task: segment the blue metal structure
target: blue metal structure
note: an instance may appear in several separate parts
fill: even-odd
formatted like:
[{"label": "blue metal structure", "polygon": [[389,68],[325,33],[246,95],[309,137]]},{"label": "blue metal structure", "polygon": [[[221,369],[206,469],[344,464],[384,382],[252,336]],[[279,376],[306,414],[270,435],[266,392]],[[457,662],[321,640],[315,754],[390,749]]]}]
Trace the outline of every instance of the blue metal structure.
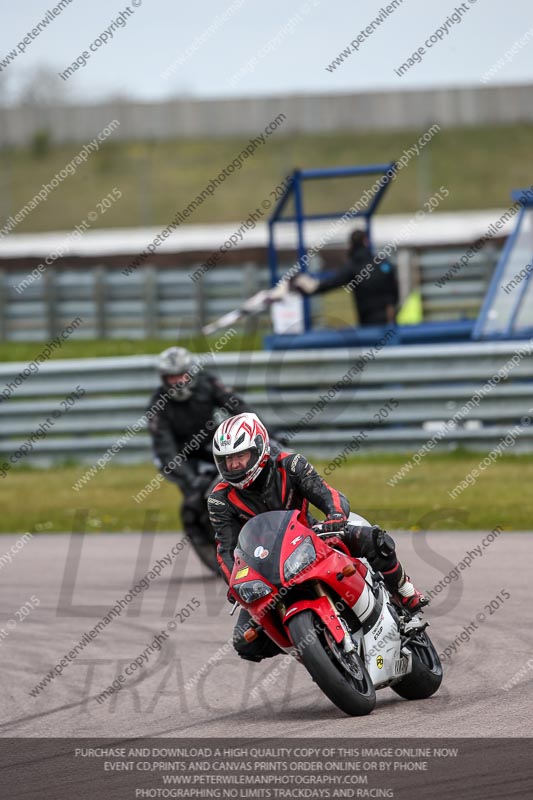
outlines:
[{"label": "blue metal structure", "polygon": [[[307,264],[304,258],[306,251],[303,226],[304,221],[347,218],[364,220],[367,233],[371,240],[371,218],[376,211],[396,171],[395,161],[384,164],[303,170],[295,170],[289,178],[286,189],[274,209],[268,222],[269,238],[269,261],[271,280],[271,285],[275,286],[281,276],[278,273],[278,256],[275,239],[276,226],[283,223],[295,223],[297,227],[297,247],[299,267],[302,272],[307,272]],[[304,185],[306,181],[333,178],[346,178],[379,175],[378,188],[371,197],[367,205],[360,210],[353,210],[354,206],[360,206],[360,200],[347,211],[317,213],[311,214],[304,211]],[[312,328],[310,306],[310,300],[306,297],[304,301],[304,329],[307,333]],[[294,201],[294,213],[285,214],[290,201]]]},{"label": "blue metal structure", "polygon": [[473,320],[454,320],[452,321],[436,321],[410,325],[376,326],[372,325],[334,329],[313,330],[300,334],[272,334],[264,337],[265,349],[276,350],[339,348],[367,348],[404,345],[464,343],[472,341]]},{"label": "blue metal structure", "polygon": [[[453,320],[441,322],[424,322],[417,325],[394,326],[394,336],[389,339],[388,344],[414,344],[436,342],[465,342],[475,340],[516,339],[533,335],[533,187],[515,191],[510,194],[516,206],[499,219],[505,221],[518,214],[514,230],[505,244],[477,320]],[[297,227],[297,246],[299,269],[307,273],[308,261],[305,257],[304,222],[311,220],[338,219],[362,219],[371,243],[371,220],[396,172],[395,162],[382,164],[325,169],[295,170],[289,178],[286,189],[273,211],[269,221],[269,262],[272,287],[278,282],[278,257],[275,239],[276,226],[281,223],[295,223]],[[380,340],[386,327],[358,327],[330,330],[312,330],[309,298],[304,296],[304,332],[297,335],[274,335],[265,337],[265,346],[270,349],[288,349],[354,346],[365,346]],[[378,187],[373,194],[363,192],[366,205],[359,201],[346,212],[305,213],[304,186],[306,181],[333,178],[343,178],[380,175],[372,188]],[[293,204],[293,213],[286,213],[291,200]]]},{"label": "blue metal structure", "polygon": [[509,237],[502,252],[478,318],[472,334],[473,340],[522,338],[533,335],[533,282],[531,278],[533,270],[533,198],[529,189],[514,190],[511,194],[512,199],[521,206],[514,231]]}]

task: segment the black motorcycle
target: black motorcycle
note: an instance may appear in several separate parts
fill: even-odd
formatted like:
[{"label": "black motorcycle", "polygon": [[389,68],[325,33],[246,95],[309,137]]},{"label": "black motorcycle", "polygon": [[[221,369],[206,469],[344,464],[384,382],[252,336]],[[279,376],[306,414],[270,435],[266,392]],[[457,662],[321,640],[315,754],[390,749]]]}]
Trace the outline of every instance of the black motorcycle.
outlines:
[{"label": "black motorcycle", "polygon": [[207,500],[216,485],[221,480],[216,465],[206,462],[202,464],[201,471],[197,477],[197,483],[194,495],[185,497],[182,512],[184,530],[201,562],[211,571],[215,574],[220,575],[216,552],[215,533],[210,522],[207,506]]}]

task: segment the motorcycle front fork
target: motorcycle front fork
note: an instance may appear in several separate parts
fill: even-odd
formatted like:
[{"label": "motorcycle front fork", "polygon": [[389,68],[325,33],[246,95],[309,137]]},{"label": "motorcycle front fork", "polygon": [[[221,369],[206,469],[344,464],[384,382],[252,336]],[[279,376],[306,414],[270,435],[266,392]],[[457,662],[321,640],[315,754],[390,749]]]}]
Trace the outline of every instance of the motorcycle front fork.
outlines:
[{"label": "motorcycle front fork", "polygon": [[328,593],[321,584],[317,583],[315,586],[317,596],[321,596],[326,598],[330,604],[336,615],[345,633],[342,641],[342,645],[345,653],[353,652],[356,648],[356,646],[352,639],[351,634],[342,616],[339,612],[340,610],[332,600]]}]

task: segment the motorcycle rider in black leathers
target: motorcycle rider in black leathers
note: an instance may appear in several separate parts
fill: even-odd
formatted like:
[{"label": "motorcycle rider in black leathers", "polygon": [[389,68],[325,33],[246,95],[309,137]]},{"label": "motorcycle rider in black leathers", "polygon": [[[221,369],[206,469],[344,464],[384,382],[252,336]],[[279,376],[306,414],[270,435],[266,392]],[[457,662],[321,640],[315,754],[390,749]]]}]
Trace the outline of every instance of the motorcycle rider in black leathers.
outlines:
[{"label": "motorcycle rider in black leathers", "polygon": [[[251,518],[260,513],[273,510],[300,509],[309,526],[317,522],[308,513],[309,502],[327,514],[321,529],[327,533],[340,533],[353,556],[367,558],[374,569],[382,573],[388,588],[395,596],[395,600],[413,612],[429,602],[414,587],[397,558],[393,538],[379,527],[357,526],[346,523],[350,509],[347,498],[327,484],[303,455],[279,451],[271,454],[267,430],[254,413],[243,413],[225,420],[218,428],[213,439],[213,455],[222,479],[215,487],[208,499],[208,509],[211,523],[216,533],[218,562],[228,584],[235,560],[233,554],[241,528]],[[256,662],[282,652],[263,631],[253,642],[246,642],[243,634],[249,627],[251,617],[246,609],[242,608],[235,628],[233,643],[238,654],[245,659]]]},{"label": "motorcycle rider in black leathers", "polygon": [[180,347],[170,347],[161,353],[158,360],[158,369],[162,384],[153,395],[149,406],[154,412],[149,421],[149,427],[156,464],[164,477],[179,487],[184,497],[181,514],[184,528],[193,539],[197,536],[201,542],[205,534],[200,524],[199,509],[203,493],[214,477],[210,472],[202,473],[206,464],[214,465],[211,446],[213,432],[217,424],[214,420],[216,410],[222,410],[226,416],[247,411],[248,407],[244,401],[216,377],[198,364],[187,349]]}]

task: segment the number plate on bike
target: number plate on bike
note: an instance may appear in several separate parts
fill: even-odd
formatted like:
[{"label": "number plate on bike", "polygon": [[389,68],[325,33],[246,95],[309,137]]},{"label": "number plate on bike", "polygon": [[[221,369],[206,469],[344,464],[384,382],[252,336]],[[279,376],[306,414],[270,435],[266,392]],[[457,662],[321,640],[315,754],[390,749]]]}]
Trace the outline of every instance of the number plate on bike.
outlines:
[{"label": "number plate on bike", "polygon": [[395,676],[404,675],[407,671],[408,667],[408,663],[409,663],[407,658],[400,658],[395,661],[394,672]]}]

